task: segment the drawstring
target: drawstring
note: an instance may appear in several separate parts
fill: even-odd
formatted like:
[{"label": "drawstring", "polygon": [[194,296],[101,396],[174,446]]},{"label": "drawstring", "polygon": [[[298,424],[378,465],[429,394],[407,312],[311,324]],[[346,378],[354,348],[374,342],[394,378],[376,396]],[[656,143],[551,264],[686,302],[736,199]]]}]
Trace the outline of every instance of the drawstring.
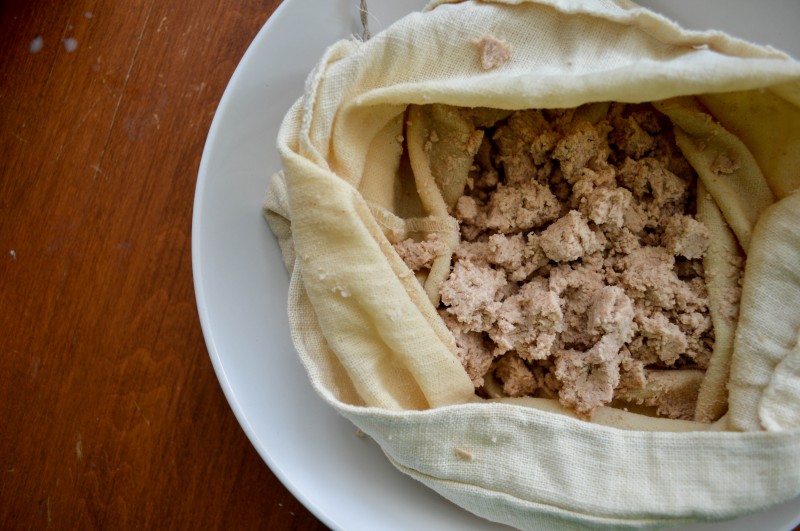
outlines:
[{"label": "drawstring", "polygon": [[363,29],[362,36],[363,41],[369,40],[371,36],[368,26],[368,12],[366,0],[360,0],[360,18]]}]

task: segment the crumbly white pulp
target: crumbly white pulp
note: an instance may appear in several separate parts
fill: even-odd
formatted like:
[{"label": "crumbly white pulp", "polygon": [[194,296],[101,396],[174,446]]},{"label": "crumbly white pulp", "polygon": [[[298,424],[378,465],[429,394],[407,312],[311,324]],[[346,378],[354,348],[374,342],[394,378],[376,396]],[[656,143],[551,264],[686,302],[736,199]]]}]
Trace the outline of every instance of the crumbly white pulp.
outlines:
[{"label": "crumbly white pulp", "polygon": [[[714,339],[702,259],[709,242],[709,230],[694,217],[696,174],[675,144],[670,121],[649,104],[613,104],[595,120],[587,109],[521,110],[485,129],[464,194],[451,210],[460,223],[462,240],[454,254],[451,275],[441,286],[440,315],[455,337],[458,356],[480,395],[553,397],[582,416],[590,416],[593,410],[646,387],[653,374],[669,370],[705,370],[712,354]],[[662,416],[691,419],[697,394],[667,391],[647,403]],[[396,248],[412,270],[425,269],[442,250],[433,238],[420,242],[398,242]],[[731,312],[736,312],[738,293],[731,295]]]}]

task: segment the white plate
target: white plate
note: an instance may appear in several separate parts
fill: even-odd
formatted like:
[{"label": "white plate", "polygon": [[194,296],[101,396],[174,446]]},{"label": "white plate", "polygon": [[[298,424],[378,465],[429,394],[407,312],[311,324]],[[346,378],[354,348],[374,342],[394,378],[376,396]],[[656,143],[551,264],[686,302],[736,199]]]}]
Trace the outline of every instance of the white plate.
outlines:
[{"label": "white plate", "polygon": [[[352,425],[329,408],[312,390],[291,344],[286,313],[288,278],[277,245],[261,215],[261,200],[270,175],[282,167],[274,145],[279,125],[286,111],[302,91],[304,79],[328,44],[361,32],[356,0],[286,0],[262,28],[237,68],[223,96],[209,132],[197,181],[192,234],[194,279],[199,314],[210,357],[228,401],[247,436],[274,473],[301,502],[329,527],[342,530],[475,529],[507,529],[472,516],[393,468],[373,441],[358,438]],[[699,29],[716,26],[757,42],[771,43],[800,57],[800,33],[794,32],[800,13],[800,1],[788,0],[770,2],[770,12],[757,11],[762,4],[748,1],[707,0],[697,7],[696,0],[641,1],[651,7],[663,6],[664,13],[688,27]],[[790,529],[800,521],[800,498],[766,512],[721,525],[689,527],[695,529]],[[371,32],[375,33],[411,10],[423,8],[426,0],[369,0]]]}]

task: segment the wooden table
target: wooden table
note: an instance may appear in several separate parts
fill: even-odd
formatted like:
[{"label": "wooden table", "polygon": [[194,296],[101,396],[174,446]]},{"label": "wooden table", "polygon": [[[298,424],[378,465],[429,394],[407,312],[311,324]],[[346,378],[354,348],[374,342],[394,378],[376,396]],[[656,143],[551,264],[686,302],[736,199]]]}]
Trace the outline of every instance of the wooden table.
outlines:
[{"label": "wooden table", "polygon": [[0,206],[0,529],[326,529],[276,479],[245,437],[223,396],[209,360],[199,325],[192,282],[190,232],[195,181],[206,135],[223,90],[246,48],[281,0],[239,0],[235,2],[161,0],[58,2],[7,0],[0,3]]},{"label": "wooden table", "polygon": [[0,529],[326,529],[282,486],[246,439],[222,393],[209,360],[197,316],[192,279],[190,234],[194,187],[205,138],[223,90],[248,45],[280,0],[241,0],[234,2],[155,0],[64,2],[9,0],[0,3],[0,221]]}]

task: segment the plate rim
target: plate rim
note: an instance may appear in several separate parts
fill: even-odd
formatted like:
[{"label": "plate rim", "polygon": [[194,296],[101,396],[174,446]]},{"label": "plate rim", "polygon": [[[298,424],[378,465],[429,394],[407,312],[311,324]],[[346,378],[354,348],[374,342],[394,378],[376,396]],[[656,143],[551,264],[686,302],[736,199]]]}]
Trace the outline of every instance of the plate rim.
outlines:
[{"label": "plate rim", "polygon": [[[203,269],[201,257],[201,240],[200,236],[203,226],[203,206],[211,161],[210,149],[217,141],[224,116],[233,103],[233,98],[237,90],[236,86],[250,67],[261,44],[274,27],[282,23],[291,6],[299,0],[284,0],[267,19],[248,46],[229,79],[216,109],[205,141],[199,166],[193,204],[191,239],[192,272],[197,310],[204,339],[215,373],[228,403],[249,441],[273,473],[294,497],[325,525],[331,528],[338,528],[336,523],[296,485],[260,440],[237,396],[229,378],[215,338],[209,316],[206,295],[203,286]],[[800,524],[800,513],[796,521]]]}]

